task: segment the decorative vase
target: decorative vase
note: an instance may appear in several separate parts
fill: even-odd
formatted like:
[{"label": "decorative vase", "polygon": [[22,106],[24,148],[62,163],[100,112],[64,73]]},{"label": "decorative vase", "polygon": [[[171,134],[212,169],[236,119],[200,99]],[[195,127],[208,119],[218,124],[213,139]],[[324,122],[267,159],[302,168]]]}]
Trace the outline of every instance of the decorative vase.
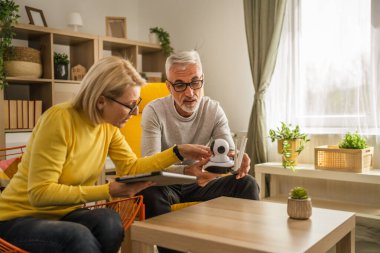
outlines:
[{"label": "decorative vase", "polygon": [[290,218],[304,220],[304,219],[308,219],[312,214],[312,203],[310,198],[304,199],[292,199],[290,196],[288,199],[287,208],[287,212]]},{"label": "decorative vase", "polygon": [[55,64],[54,67],[54,75],[55,79],[66,80],[68,79],[68,65],[66,64]]},{"label": "decorative vase", "polygon": [[153,44],[159,44],[159,42],[158,35],[155,33],[149,33],[149,42]]},{"label": "decorative vase", "polygon": [[[278,152],[279,154],[283,154],[282,159],[284,161],[291,161],[295,162],[293,164],[294,166],[298,164],[298,154],[296,151],[300,144],[300,140],[298,139],[294,139],[296,140],[278,140]],[[288,157],[284,157],[283,150],[284,145],[284,141],[287,141],[290,146],[290,148],[289,146],[290,156]]]}]

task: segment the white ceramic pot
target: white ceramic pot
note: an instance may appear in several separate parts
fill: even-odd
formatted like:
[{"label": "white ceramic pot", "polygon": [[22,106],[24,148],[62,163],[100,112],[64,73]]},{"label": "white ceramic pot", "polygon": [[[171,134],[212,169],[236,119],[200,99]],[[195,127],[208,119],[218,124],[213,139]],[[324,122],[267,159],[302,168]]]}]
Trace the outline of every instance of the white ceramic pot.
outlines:
[{"label": "white ceramic pot", "polygon": [[287,208],[287,212],[290,218],[303,220],[301,219],[308,219],[312,214],[312,203],[310,198],[306,199],[293,199],[289,197],[288,199]]}]

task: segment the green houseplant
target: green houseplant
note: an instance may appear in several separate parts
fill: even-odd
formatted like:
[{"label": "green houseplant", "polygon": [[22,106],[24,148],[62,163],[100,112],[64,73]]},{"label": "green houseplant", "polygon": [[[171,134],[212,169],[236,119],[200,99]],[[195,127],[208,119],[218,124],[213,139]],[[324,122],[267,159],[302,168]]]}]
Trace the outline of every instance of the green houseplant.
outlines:
[{"label": "green houseplant", "polygon": [[309,197],[306,189],[298,186],[291,189],[289,193],[287,208],[287,212],[290,218],[297,219],[307,219],[311,216],[312,212],[312,205],[311,200]]},{"label": "green houseplant", "polygon": [[157,34],[158,38],[159,41],[165,55],[165,56],[169,56],[173,51],[173,49],[170,44],[170,37],[169,33],[164,30],[163,28],[159,27],[152,27],[154,28],[150,28],[150,33],[153,33]]},{"label": "green houseplant", "polygon": [[273,143],[276,139],[278,142],[278,151],[282,156],[282,163],[284,168],[291,169],[295,172],[295,167],[294,167],[297,163],[297,158],[299,154],[303,151],[306,143],[310,141],[310,140],[306,134],[300,132],[299,124],[293,128],[291,124],[287,124],[281,121],[281,127],[277,127],[276,129],[269,129],[269,136]]},{"label": "green houseplant", "polygon": [[54,75],[55,79],[60,79],[67,80],[68,78],[68,69],[69,59],[68,55],[64,53],[60,53],[54,52]]},{"label": "green houseplant", "polygon": [[364,149],[368,147],[365,139],[358,134],[357,132],[353,133],[348,132],[339,144],[339,148],[352,149]]},{"label": "green houseplant", "polygon": [[332,170],[345,171],[350,172],[354,172],[358,173],[367,172],[373,168],[374,160],[374,147],[369,147],[365,139],[356,132],[353,133],[347,132],[341,140],[338,145],[327,145],[315,147],[315,169]]},{"label": "green houseplant", "polygon": [[12,40],[15,34],[13,30],[14,26],[17,22],[17,20],[20,16],[18,14],[19,6],[11,0],[0,0],[0,28],[1,26],[0,35],[0,86],[2,90],[7,83],[6,80],[6,74],[4,61],[4,57],[7,51],[11,48]]}]

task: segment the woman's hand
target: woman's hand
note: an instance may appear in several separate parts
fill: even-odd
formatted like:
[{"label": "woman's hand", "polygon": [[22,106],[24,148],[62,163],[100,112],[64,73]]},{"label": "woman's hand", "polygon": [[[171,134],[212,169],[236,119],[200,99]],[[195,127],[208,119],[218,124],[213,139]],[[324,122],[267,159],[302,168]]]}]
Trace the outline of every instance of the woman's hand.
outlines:
[{"label": "woman's hand", "polygon": [[206,159],[210,158],[211,154],[210,148],[206,146],[195,144],[181,144],[179,145],[178,146],[178,150],[185,160],[199,160]]},{"label": "woman's hand", "polygon": [[109,192],[110,194],[113,198],[118,197],[124,197],[122,198],[134,196],[137,193],[143,190],[148,187],[155,185],[155,183],[148,181],[150,182],[145,182],[127,183],[129,184],[116,182],[111,182],[109,186]]},{"label": "woman's hand", "polygon": [[[243,177],[247,175],[250,169],[250,163],[251,161],[247,153],[244,153],[243,156],[242,162],[240,167],[237,171],[238,173],[236,177],[236,179],[242,178]],[[228,154],[228,156],[233,158],[235,153],[235,151],[230,151]]]},{"label": "woman's hand", "polygon": [[188,175],[192,175],[197,177],[197,184],[202,187],[206,186],[209,182],[221,176],[219,175],[221,174],[216,174],[204,171],[203,170],[203,166],[206,165],[209,160],[210,159],[204,159],[184,168],[184,174]]}]

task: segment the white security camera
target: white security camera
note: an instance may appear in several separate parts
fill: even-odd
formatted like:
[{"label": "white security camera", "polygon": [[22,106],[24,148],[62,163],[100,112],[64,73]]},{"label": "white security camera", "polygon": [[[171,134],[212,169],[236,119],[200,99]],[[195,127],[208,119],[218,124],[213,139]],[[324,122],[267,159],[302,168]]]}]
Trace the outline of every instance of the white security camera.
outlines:
[{"label": "white security camera", "polygon": [[227,155],[229,151],[229,145],[227,141],[223,139],[215,139],[211,144],[210,148],[213,154],[209,162],[205,165],[204,169],[209,172],[222,174],[230,172],[232,167],[234,166],[234,161],[230,159]]}]

